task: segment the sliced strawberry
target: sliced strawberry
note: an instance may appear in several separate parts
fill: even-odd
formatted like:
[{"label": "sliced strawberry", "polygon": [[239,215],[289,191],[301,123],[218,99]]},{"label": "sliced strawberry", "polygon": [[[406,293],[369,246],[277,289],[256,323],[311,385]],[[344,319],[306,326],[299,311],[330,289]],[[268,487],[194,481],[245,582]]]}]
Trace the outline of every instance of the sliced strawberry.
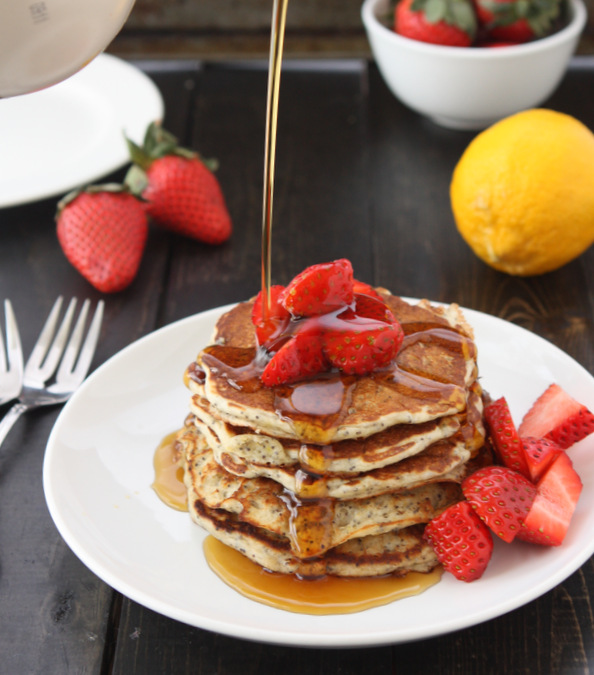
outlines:
[{"label": "sliced strawberry", "polygon": [[285,291],[283,301],[284,307],[294,316],[315,316],[337,310],[353,302],[353,270],[350,261],[343,258],[329,263],[322,263],[310,266],[294,278],[288,285]]},{"label": "sliced strawberry", "polygon": [[321,336],[307,332],[296,334],[287,340],[273,356],[264,369],[261,378],[264,385],[270,387],[291,383],[308,378],[327,369],[327,364],[322,349]]},{"label": "sliced strawberry", "polygon": [[363,294],[355,294],[355,299],[354,312],[357,316],[393,324],[396,320],[392,312],[390,311],[385,302],[381,297],[375,297]]},{"label": "sliced strawberry", "polygon": [[557,384],[551,384],[535,402],[523,419],[518,429],[518,433],[522,437],[548,438],[554,441],[563,449],[567,449],[590,434],[594,432],[594,415],[590,410],[570,396],[564,389]]},{"label": "sliced strawberry", "polygon": [[363,295],[370,296],[379,300],[383,300],[380,294],[370,285],[364,282],[354,279],[353,282],[353,293],[356,295]]},{"label": "sliced strawberry", "polygon": [[473,473],[462,482],[462,491],[478,515],[497,536],[509,543],[515,538],[536,496],[536,487],[522,475],[515,471],[506,467],[490,466]]},{"label": "sliced strawberry", "polygon": [[285,287],[281,285],[273,285],[270,289],[270,305],[265,319],[264,314],[263,294],[261,290],[254,301],[252,309],[252,323],[254,324],[258,345],[265,345],[270,341],[279,336],[286,327],[290,319],[290,315],[281,302]]},{"label": "sliced strawberry", "polygon": [[521,440],[511,415],[506,399],[502,397],[485,406],[484,417],[491,435],[495,451],[502,464],[519,472],[526,477],[531,477]]},{"label": "sliced strawberry", "polygon": [[403,341],[404,335],[401,326],[396,322],[389,322],[359,316],[348,308],[336,318],[325,331],[323,336],[324,352],[330,364],[345,373],[363,375],[385,366],[395,357]]},{"label": "sliced strawberry", "polygon": [[582,490],[582,482],[574,468],[571,460],[567,454],[562,452],[551,465],[537,484],[537,495],[525,519],[522,527],[517,537],[522,540],[544,545],[557,546],[561,544],[565,537]]},{"label": "sliced strawberry", "polygon": [[547,439],[525,438],[522,441],[532,483],[536,483],[548,468],[563,451],[555,442]]},{"label": "sliced strawberry", "polygon": [[476,514],[468,502],[462,501],[449,507],[438,516],[432,519],[425,528],[424,537],[432,546],[442,566],[457,578],[466,582],[470,582],[480,578],[483,574],[490,560],[493,548],[492,535],[486,526]]}]

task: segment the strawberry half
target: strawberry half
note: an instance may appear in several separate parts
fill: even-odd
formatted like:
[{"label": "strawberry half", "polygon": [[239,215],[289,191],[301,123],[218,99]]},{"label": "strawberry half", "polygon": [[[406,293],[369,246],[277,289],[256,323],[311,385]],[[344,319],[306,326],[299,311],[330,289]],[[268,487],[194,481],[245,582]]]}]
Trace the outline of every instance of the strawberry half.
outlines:
[{"label": "strawberry half", "polygon": [[505,398],[502,397],[486,405],[484,415],[496,453],[502,464],[520,473],[530,479],[530,472],[522,443],[519,434],[513,421],[509,407]]},{"label": "strawberry half", "polygon": [[432,519],[426,526],[424,532],[424,537],[432,546],[438,559],[445,569],[454,575],[457,579],[470,582],[480,578],[483,574],[491,558],[493,547],[492,535],[487,527],[476,514],[468,502],[462,501],[449,507],[438,516]]},{"label": "strawberry half", "polygon": [[509,543],[515,538],[525,519],[536,496],[536,487],[527,479],[517,472],[506,467],[490,466],[475,472],[462,481],[462,492],[477,514],[498,537]]},{"label": "strawberry half", "polygon": [[396,355],[402,343],[404,335],[401,327],[397,321],[391,322],[360,316],[348,308],[336,318],[324,332],[323,337],[324,352],[329,362],[335,367],[346,374],[352,374],[363,375],[386,366]]},{"label": "strawberry half", "polygon": [[328,368],[322,349],[322,342],[319,335],[311,332],[305,332],[296,334],[285,342],[272,357],[264,369],[260,379],[266,387],[270,387],[297,382],[322,372]]},{"label": "strawberry half", "polygon": [[391,324],[398,324],[393,314],[389,309],[385,302],[379,295],[375,297],[371,295],[357,293],[354,297],[354,311],[355,315],[362,318],[371,319]]},{"label": "strawberry half", "polygon": [[574,468],[571,460],[567,454],[562,452],[551,465],[537,484],[537,492],[536,497],[516,538],[526,541],[544,545],[557,546],[561,544],[565,538],[583,486],[580,478]]},{"label": "strawberry half", "polygon": [[256,297],[252,309],[252,322],[255,328],[258,345],[266,346],[277,337],[279,337],[286,328],[290,319],[290,315],[281,302],[285,289],[283,285],[274,285],[270,287],[270,304],[266,317],[264,317],[264,309],[263,294],[261,290]]},{"label": "strawberry half", "polygon": [[522,437],[548,438],[554,441],[563,449],[567,449],[577,442],[594,432],[594,416],[588,408],[574,399],[557,384],[552,384],[539,397],[524,417],[518,429],[518,433]]},{"label": "strawberry half", "polygon": [[286,310],[296,317],[308,317],[320,315],[334,311],[353,302],[353,270],[350,261],[343,258],[329,263],[322,263],[310,266],[297,275],[287,286],[284,295],[283,303]]},{"label": "strawberry half", "polygon": [[108,184],[70,193],[59,202],[56,216],[58,241],[66,257],[85,279],[101,292],[110,293],[121,291],[133,281],[140,265],[148,234],[147,219],[141,202],[121,185]]},{"label": "strawberry half", "polygon": [[523,438],[522,442],[532,482],[536,483],[548,468],[563,451],[555,442],[547,439]]},{"label": "strawberry half", "polygon": [[371,285],[361,281],[354,279],[353,282],[353,291],[354,295],[363,295],[372,297],[379,300],[383,300],[380,294]]}]

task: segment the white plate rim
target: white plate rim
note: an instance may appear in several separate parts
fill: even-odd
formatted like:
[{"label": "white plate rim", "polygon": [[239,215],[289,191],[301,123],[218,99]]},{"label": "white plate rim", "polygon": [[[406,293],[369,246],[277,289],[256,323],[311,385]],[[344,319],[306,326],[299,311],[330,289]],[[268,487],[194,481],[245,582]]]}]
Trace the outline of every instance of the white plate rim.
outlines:
[{"label": "white plate rim", "polygon": [[[49,99],[52,107],[60,102],[65,105],[68,100],[83,100],[90,95],[94,95],[96,101],[107,108],[114,117],[109,127],[110,137],[105,136],[106,129],[97,129],[100,153],[74,157],[70,162],[45,154],[43,147],[28,148],[26,129],[20,142],[19,153],[35,156],[35,168],[31,178],[20,178],[16,181],[5,182],[5,186],[0,189],[0,208],[12,207],[64,194],[73,189],[96,181],[129,163],[129,155],[123,136],[124,132],[137,143],[142,143],[147,126],[152,122],[163,120],[165,107],[161,92],[152,79],[135,65],[111,54],[102,53],[81,70],[66,80],[47,89],[14,98],[15,103],[20,106],[25,101],[43,112],[42,124],[46,124],[51,110],[46,107]],[[5,148],[1,160],[11,165],[10,154]],[[4,99],[0,104],[11,105],[11,99]],[[11,134],[17,133],[17,128],[11,128]]]},{"label": "white plate rim", "polygon": [[[200,628],[247,640],[295,646],[320,647],[358,647],[400,643],[433,637],[472,626],[497,617],[524,605],[556,587],[580,567],[594,553],[594,541],[589,535],[594,524],[594,469],[586,459],[594,450],[594,436],[584,440],[572,450],[572,456],[584,483],[584,490],[567,542],[561,548],[549,549],[518,543],[511,546],[496,541],[494,558],[483,579],[467,585],[445,575],[441,582],[421,595],[358,614],[313,617],[276,610],[248,600],[228,588],[207,568],[202,567],[196,583],[204,583],[203,594],[216,593],[216,611],[207,613],[204,608],[175,605],[152,589],[124,578],[120,570],[102,557],[105,552],[90,536],[86,539],[76,530],[75,515],[61,502],[60,493],[65,487],[60,453],[64,454],[72,410],[81,406],[101,380],[107,380],[140,350],[150,350],[152,342],[160,348],[191,333],[204,335],[229,305],[188,317],[157,330],[123,349],[96,370],[63,409],[50,435],[44,460],[43,483],[48,508],[57,528],[68,545],[87,567],[112,587],[138,603],[169,617]],[[515,418],[524,413],[530,403],[543,388],[542,383],[557,369],[562,369],[560,384],[590,407],[594,408],[594,377],[572,358],[547,340],[503,319],[464,308],[468,321],[475,327],[481,368],[481,349],[507,349],[516,342],[529,344],[531,361],[539,353],[538,368],[543,371],[538,378],[510,384],[509,391],[489,390],[490,382],[483,380],[493,397],[506,395]],[[525,566],[539,560],[537,574],[516,582],[512,574]],[[173,429],[166,426],[153,435],[153,444],[147,448],[147,462],[151,463],[153,450],[160,439]],[[190,525],[193,540],[190,544],[203,558],[200,544],[204,537],[197,527]],[[512,360],[506,379],[523,366]],[[480,344],[484,335],[493,335],[494,345]],[[159,575],[160,570],[152,570],[166,585],[174,582]],[[238,621],[238,607],[248,613]],[[512,598],[508,587],[519,583]],[[133,566],[136,560],[123,561]],[[186,412],[180,410],[180,422]],[[421,616],[414,614],[418,606]],[[506,583],[501,587],[502,574]],[[453,605],[444,612],[443,606]],[[160,503],[163,510],[172,511]]]}]

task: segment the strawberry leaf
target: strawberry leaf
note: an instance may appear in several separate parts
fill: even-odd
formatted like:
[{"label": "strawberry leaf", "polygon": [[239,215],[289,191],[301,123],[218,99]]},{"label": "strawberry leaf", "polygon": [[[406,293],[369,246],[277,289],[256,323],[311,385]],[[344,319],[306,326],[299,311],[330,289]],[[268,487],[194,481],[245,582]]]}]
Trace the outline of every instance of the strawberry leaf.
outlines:
[{"label": "strawberry leaf", "polygon": [[428,0],[425,4],[424,11],[426,20],[430,23],[437,23],[437,22],[445,19],[447,14],[447,5],[445,0]]}]

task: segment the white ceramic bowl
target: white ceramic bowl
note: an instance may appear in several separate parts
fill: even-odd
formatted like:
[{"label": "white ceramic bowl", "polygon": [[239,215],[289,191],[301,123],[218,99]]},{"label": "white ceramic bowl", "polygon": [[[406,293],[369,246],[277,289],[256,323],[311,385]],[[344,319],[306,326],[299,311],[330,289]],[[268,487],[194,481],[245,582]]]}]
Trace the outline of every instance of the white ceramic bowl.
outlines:
[{"label": "white ceramic bowl", "polygon": [[362,9],[362,18],[376,63],[386,83],[394,95],[406,105],[443,126],[464,129],[480,129],[518,111],[538,106],[556,89],[564,74],[586,22],[586,10],[582,0],[569,0],[570,20],[564,28],[551,36],[518,46],[494,48],[469,48],[441,46],[420,42],[400,36],[380,20],[389,13],[389,0],[365,0]]}]

